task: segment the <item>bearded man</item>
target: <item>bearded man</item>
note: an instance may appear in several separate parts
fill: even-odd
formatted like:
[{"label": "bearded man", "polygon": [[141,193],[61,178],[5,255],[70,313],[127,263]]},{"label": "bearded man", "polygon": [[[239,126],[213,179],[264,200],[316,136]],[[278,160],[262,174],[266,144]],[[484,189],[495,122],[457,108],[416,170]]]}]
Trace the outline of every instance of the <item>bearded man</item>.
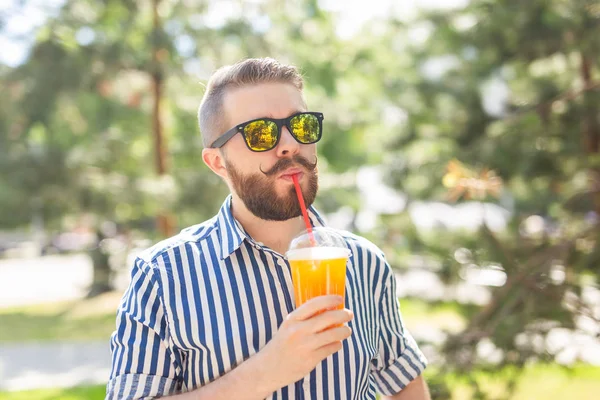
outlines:
[{"label": "bearded man", "polygon": [[394,274],[380,249],[362,237],[339,231],[351,253],[347,266],[345,296],[318,296],[296,308],[289,262],[284,255],[292,238],[305,229],[292,178],[297,177],[309,208],[308,213],[312,226],[324,226],[323,220],[312,205],[318,190],[316,143],[322,138],[324,114],[308,110],[303,94],[303,80],[297,68],[268,59],[248,59],[216,71],[209,81],[198,115],[204,146],[202,157],[205,164],[227,184],[231,192],[214,218],[189,228],[141,253],[133,266],[132,279],[117,313],[117,328],[111,337],[112,367],[106,399],[146,399],[162,397],[177,399],[375,399],[378,391],[387,399],[430,399],[422,374],[427,361],[403,323],[397,301]]}]

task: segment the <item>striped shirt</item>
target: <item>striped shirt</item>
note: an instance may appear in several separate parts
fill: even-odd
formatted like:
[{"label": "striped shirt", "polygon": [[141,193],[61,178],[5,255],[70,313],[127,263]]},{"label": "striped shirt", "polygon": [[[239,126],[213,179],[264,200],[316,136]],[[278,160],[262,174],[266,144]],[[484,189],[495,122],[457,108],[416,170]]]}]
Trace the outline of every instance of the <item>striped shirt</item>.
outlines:
[{"label": "striped shirt", "polygon": [[[232,216],[230,195],[215,217],[201,224],[193,226],[145,251],[137,258],[132,270],[130,285],[124,295],[117,314],[117,328],[111,338],[112,366],[106,399],[147,399],[189,391],[207,384],[223,375],[262,349],[273,336],[284,319],[294,308],[294,293],[289,264],[285,257],[253,240]],[[348,324],[352,332],[340,351],[323,360],[313,371],[301,380],[275,391],[269,399],[376,399],[375,392],[390,395],[397,393],[425,370],[426,360],[402,322],[396,295],[394,274],[378,248],[367,240],[347,232],[340,231],[352,253],[347,265],[345,305],[354,312],[354,319]],[[324,226],[324,222],[312,206],[308,212],[313,226]]]}]

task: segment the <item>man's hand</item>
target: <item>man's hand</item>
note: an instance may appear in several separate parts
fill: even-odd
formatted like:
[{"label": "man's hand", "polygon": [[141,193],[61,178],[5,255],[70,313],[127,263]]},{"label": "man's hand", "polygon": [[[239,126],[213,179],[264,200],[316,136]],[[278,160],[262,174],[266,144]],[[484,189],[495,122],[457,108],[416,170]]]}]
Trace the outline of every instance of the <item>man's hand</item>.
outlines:
[{"label": "man's hand", "polygon": [[273,338],[258,354],[272,371],[270,375],[277,384],[278,388],[286,386],[301,379],[317,366],[324,359],[342,348],[342,341],[351,336],[351,329],[345,325],[339,326],[353,319],[353,313],[346,309],[340,310],[336,308],[342,304],[344,300],[339,296],[329,295],[313,298],[288,315]]}]

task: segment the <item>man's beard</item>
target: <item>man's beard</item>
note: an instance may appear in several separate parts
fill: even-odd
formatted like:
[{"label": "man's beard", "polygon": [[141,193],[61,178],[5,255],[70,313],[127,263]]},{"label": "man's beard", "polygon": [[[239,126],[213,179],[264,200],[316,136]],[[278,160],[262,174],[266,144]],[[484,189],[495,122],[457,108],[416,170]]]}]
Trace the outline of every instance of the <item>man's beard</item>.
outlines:
[{"label": "man's beard", "polygon": [[308,188],[302,190],[306,205],[310,206],[315,200],[318,189],[318,176],[316,168],[317,162],[311,163],[304,157],[297,155],[292,158],[284,158],[280,160],[270,169],[259,173],[243,174],[230,164],[226,162],[226,168],[235,191],[244,203],[247,209],[260,219],[274,221],[283,221],[300,216],[302,212],[296,195],[294,186],[290,185],[289,191],[282,196],[278,195],[275,187],[276,175],[291,167],[302,166],[308,179]]}]

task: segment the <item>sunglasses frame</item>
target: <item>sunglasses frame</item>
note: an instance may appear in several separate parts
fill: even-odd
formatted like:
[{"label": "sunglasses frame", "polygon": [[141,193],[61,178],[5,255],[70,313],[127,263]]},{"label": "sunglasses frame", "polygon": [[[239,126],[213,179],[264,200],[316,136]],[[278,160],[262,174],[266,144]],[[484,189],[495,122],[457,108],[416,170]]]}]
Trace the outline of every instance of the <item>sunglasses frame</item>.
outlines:
[{"label": "sunglasses frame", "polygon": [[[318,142],[322,138],[323,122],[324,117],[322,112],[299,112],[289,116],[289,117],[281,119],[265,118],[259,118],[244,122],[230,129],[214,141],[209,147],[212,148],[219,148],[226,144],[226,143],[238,133],[242,134],[244,138],[244,142],[248,148],[250,150],[254,152],[262,152],[269,151],[276,147],[280,141],[282,128],[285,126],[296,141],[301,144],[313,144]],[[277,132],[277,137],[274,144],[271,148],[263,150],[256,150],[251,148],[246,138],[245,127],[251,123],[263,120],[275,123],[278,129]],[[301,142],[295,135],[290,125],[290,122],[293,118],[305,114],[309,114],[314,116],[317,118],[319,125],[319,129],[318,138],[314,142],[306,143]]]}]

